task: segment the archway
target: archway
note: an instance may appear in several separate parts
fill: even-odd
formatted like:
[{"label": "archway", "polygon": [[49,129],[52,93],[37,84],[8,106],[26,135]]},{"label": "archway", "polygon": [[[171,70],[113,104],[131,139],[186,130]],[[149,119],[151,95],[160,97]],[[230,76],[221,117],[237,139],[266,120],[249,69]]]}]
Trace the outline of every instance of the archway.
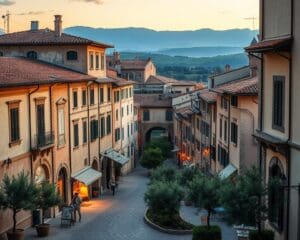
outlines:
[{"label": "archway", "polygon": [[[100,180],[95,180],[97,181],[93,182],[91,188],[92,186],[92,197],[99,197],[100,189]],[[95,159],[92,164],[92,167],[93,169],[98,171],[99,169],[99,165],[97,159]]]},{"label": "archway", "polygon": [[148,130],[145,135],[145,143],[149,143],[152,140],[162,138],[167,138],[170,142],[170,134],[167,128],[160,127],[156,126],[158,127],[153,127]]},{"label": "archway", "polygon": [[58,192],[61,197],[63,202],[66,203],[67,203],[68,200],[67,195],[67,178],[68,180],[67,172],[66,168],[63,167],[59,170],[57,184],[57,188]]}]

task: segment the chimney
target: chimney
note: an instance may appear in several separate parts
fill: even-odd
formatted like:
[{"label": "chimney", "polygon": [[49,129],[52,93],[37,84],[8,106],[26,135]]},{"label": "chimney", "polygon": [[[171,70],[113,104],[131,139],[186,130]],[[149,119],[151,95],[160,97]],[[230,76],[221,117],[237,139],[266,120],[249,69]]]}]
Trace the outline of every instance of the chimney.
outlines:
[{"label": "chimney", "polygon": [[62,33],[62,15],[55,15],[54,26],[55,35],[56,37],[60,37]]},{"label": "chimney", "polygon": [[39,21],[31,21],[31,31],[35,31],[39,30]]}]

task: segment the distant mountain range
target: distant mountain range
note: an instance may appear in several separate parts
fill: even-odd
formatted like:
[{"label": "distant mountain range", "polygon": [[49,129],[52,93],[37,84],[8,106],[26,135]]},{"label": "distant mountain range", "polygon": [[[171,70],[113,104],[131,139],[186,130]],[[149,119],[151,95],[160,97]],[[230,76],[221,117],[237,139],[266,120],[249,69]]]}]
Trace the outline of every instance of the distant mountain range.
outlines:
[{"label": "distant mountain range", "polygon": [[259,32],[246,29],[235,29],[220,31],[209,29],[203,29],[192,31],[159,31],[143,28],[123,28],[113,29],[95,28],[79,26],[75,26],[64,29],[64,32],[74,35],[79,36],[114,45],[117,51],[127,51],[158,52],[171,55],[193,56],[193,53],[196,57],[209,56],[224,55],[243,52],[242,48],[249,45],[251,41]]}]

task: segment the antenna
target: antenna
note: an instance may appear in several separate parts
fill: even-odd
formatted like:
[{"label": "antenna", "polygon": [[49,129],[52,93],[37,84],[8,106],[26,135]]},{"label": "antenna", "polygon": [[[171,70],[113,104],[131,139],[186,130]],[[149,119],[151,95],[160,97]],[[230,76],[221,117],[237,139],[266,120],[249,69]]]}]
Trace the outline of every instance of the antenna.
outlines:
[{"label": "antenna", "polygon": [[4,31],[7,33],[11,32],[10,31],[10,15],[11,15],[8,10],[7,13],[4,15],[2,15],[2,18],[4,22]]},{"label": "antenna", "polygon": [[252,27],[254,31],[255,29],[255,21],[258,19],[255,17],[246,17],[248,18],[244,18],[244,20],[252,21]]}]

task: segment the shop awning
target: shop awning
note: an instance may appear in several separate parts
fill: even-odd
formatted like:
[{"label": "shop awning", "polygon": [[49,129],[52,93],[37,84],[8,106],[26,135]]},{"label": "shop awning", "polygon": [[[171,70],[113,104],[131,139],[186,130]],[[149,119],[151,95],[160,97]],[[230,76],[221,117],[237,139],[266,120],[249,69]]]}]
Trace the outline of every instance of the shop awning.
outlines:
[{"label": "shop awning", "polygon": [[115,149],[110,149],[100,154],[104,155],[103,156],[107,157],[116,162],[121,164],[122,165],[126,164],[130,159],[114,150]]},{"label": "shop awning", "polygon": [[81,182],[88,186],[100,178],[101,178],[102,174],[102,173],[98,171],[93,169],[90,167],[86,167],[84,168],[78,172],[71,175],[72,178],[76,179],[76,180]]},{"label": "shop awning", "polygon": [[219,175],[220,179],[223,180],[227,178],[233,174],[237,171],[237,169],[234,165],[230,164],[228,165],[224,168],[224,169],[220,171],[218,175]]},{"label": "shop awning", "polygon": [[175,144],[174,149],[171,150],[171,152],[179,152],[179,150],[180,150],[178,146],[176,146]]}]

